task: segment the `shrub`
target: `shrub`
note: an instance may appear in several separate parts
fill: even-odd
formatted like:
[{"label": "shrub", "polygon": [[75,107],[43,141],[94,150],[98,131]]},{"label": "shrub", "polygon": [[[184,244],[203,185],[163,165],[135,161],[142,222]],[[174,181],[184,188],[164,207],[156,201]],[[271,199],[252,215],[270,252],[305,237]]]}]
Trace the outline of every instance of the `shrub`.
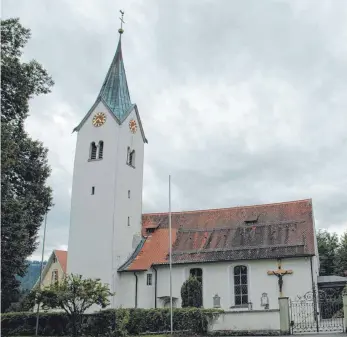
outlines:
[{"label": "shrub", "polygon": [[[36,323],[36,313],[30,312],[20,312],[16,313],[8,313],[2,314],[1,319],[1,331],[3,336],[14,336],[18,335],[25,336],[30,336],[35,335]],[[69,326],[69,320],[66,314],[60,313],[40,313],[39,326],[39,335],[46,335],[63,336],[68,334]]]},{"label": "shrub", "polygon": [[[170,330],[170,313],[169,309],[110,309],[91,314],[87,314],[83,315],[82,324],[82,334],[85,336],[116,336],[137,335],[147,333],[158,333]],[[178,308],[173,310],[173,329],[176,331],[187,331],[202,334],[207,332],[209,321],[215,319],[223,311],[212,309],[186,308]],[[26,336],[35,335],[36,313],[13,313],[3,314],[1,318],[2,334],[5,336]],[[47,336],[65,336],[71,334],[72,330],[69,316],[63,313],[40,313],[39,334]]]}]

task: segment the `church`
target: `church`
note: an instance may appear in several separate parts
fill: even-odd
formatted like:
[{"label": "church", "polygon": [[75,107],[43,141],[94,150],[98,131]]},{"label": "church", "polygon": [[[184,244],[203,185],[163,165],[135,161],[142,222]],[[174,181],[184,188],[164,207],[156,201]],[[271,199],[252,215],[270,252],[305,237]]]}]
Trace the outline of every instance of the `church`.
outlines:
[{"label": "church", "polygon": [[[236,322],[244,319],[245,324],[257,320],[262,324],[277,324],[279,305],[278,297],[296,298],[314,290],[317,286],[319,265],[312,200],[310,199],[241,207],[173,212],[171,239],[169,243],[169,216],[167,212],[142,214],[142,200],[144,149],[148,142],[140,116],[140,108],[131,102],[124,64],[122,45],[122,29],[120,29],[119,42],[113,59],[95,102],[75,130],[77,134],[77,141],[73,175],[67,269],[67,273],[79,274],[86,278],[100,278],[102,282],[108,284],[114,295],[111,299],[111,308],[160,308],[168,306],[170,301],[169,244],[172,248],[172,294],[174,307],[181,307],[181,286],[190,275],[196,276],[202,283],[204,308],[220,308],[232,313],[253,313],[252,317],[244,315],[232,320]],[[264,319],[262,313],[269,315]]]}]

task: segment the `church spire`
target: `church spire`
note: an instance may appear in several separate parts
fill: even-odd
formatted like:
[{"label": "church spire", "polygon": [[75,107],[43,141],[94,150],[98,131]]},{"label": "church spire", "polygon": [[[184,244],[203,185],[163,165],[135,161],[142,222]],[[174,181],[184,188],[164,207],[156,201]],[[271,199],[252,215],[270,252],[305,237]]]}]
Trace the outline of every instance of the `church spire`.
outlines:
[{"label": "church spire", "polygon": [[116,52],[112,62],[102,86],[99,96],[120,121],[124,120],[123,119],[132,107],[129,91],[127,83],[122,53],[121,42],[121,37],[124,31],[123,28],[123,18],[124,12],[120,10],[121,14],[120,21],[121,19],[121,26],[118,31],[120,35],[118,44]]}]

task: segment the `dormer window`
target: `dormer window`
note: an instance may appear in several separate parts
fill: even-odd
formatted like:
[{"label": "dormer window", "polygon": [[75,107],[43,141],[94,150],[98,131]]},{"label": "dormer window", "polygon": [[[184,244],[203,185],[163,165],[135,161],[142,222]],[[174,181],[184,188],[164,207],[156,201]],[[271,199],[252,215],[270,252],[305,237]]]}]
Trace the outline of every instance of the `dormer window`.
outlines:
[{"label": "dormer window", "polygon": [[258,222],[259,215],[248,215],[250,216],[246,217],[245,221],[244,219],[245,224],[254,224]]}]

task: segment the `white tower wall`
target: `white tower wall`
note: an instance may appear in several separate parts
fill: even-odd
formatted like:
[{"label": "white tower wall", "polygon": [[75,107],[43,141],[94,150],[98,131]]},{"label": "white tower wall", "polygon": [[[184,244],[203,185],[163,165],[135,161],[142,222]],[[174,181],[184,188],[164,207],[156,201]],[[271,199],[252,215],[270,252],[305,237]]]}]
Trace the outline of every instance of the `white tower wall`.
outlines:
[{"label": "white tower wall", "polygon": [[[140,122],[134,109],[121,125],[103,103],[99,102],[95,108],[78,131],[74,168],[71,202],[71,212],[67,272],[81,275],[85,278],[100,278],[103,283],[109,284],[111,292],[117,292],[118,281],[117,269],[134,250],[134,236],[140,235],[141,229],[144,146],[144,139],[139,126]],[[98,145],[99,141],[104,141],[103,159],[90,160],[90,146],[93,141]],[[93,127],[92,120],[96,112],[104,112],[107,116],[105,124],[100,127]],[[128,147],[135,152],[135,169],[127,164],[127,157]],[[129,128],[130,119],[136,120],[137,130],[134,135]],[[117,306],[117,293],[112,302],[112,306]],[[91,194],[93,185],[95,189],[94,195]]]}]

